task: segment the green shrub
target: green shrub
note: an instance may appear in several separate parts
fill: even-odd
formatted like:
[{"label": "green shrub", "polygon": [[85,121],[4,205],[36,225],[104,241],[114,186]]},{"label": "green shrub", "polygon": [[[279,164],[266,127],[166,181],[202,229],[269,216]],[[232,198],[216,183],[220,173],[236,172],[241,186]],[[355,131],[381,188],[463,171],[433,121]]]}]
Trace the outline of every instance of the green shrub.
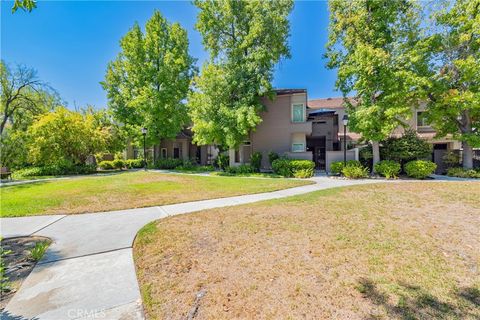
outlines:
[{"label": "green shrub", "polygon": [[300,170],[296,170],[293,174],[295,178],[301,178],[299,179],[309,178],[313,176],[314,174],[314,170],[312,169],[298,169]]},{"label": "green shrub", "polygon": [[375,164],[374,169],[375,167],[375,172],[387,178],[388,179],[393,178],[397,178],[401,170],[401,164],[392,160],[384,160]]},{"label": "green shrub", "polygon": [[30,257],[35,261],[39,261],[43,256],[45,252],[49,245],[49,242],[47,241],[40,241],[42,242],[38,242],[34,245],[36,246],[30,250]]},{"label": "green shrub", "polygon": [[214,163],[215,163],[216,166],[221,169],[224,170],[229,166],[229,156],[226,154],[220,153],[217,157]]},{"label": "green shrub", "polygon": [[29,177],[40,176],[57,176],[61,175],[82,174],[90,174],[96,172],[96,165],[68,165],[62,164],[51,165],[39,167],[29,167],[14,171],[12,175],[14,179],[17,178]]},{"label": "green shrub", "polygon": [[308,160],[301,160],[281,159],[277,159],[273,161],[272,166],[274,173],[281,175],[285,177],[300,177],[305,178],[312,177],[314,174],[315,162]]},{"label": "green shrub", "polygon": [[447,174],[448,176],[464,178],[480,178],[480,171],[478,171],[471,169],[466,169],[458,167],[454,168],[450,168],[447,170]]},{"label": "green shrub", "polygon": [[432,152],[432,146],[427,142],[419,138],[417,134],[414,130],[407,130],[400,138],[392,137],[387,139],[381,143],[380,154],[382,159],[396,161],[402,164],[411,161],[430,157]]},{"label": "green shrub", "polygon": [[460,152],[451,151],[451,150],[445,153],[442,158],[445,165],[449,168],[457,167],[461,165],[461,161]]},{"label": "green shrub", "polygon": [[[344,167],[344,162],[342,161],[335,161],[330,164],[330,170],[331,174],[336,175],[337,175],[341,174]],[[349,160],[346,162],[346,166],[361,167],[363,167],[360,161],[354,160]]]},{"label": "green shrub", "polygon": [[121,159],[116,159],[112,161],[112,166],[116,169],[121,169],[125,167],[125,162]]},{"label": "green shrub", "polygon": [[[11,284],[9,279],[6,275],[7,265],[6,267],[5,256],[6,256],[12,253],[12,252],[13,251],[4,249],[3,246],[0,246],[0,293],[10,292],[11,288]],[[2,240],[1,236],[0,238],[0,242]]]},{"label": "green shrub", "polygon": [[142,159],[127,159],[129,160],[125,160],[125,166],[130,169],[133,168],[143,168],[144,164]]},{"label": "green shrub", "polygon": [[160,169],[164,169],[168,170],[175,169],[178,167],[183,165],[184,163],[182,159],[166,158],[162,159],[160,159],[155,162],[155,168]]},{"label": "green shrub", "polygon": [[290,166],[290,160],[281,158],[274,160],[272,163],[272,168],[274,172],[275,173],[285,177],[292,177],[293,173]]},{"label": "green shrub", "polygon": [[365,167],[361,166],[351,165],[349,167],[348,163],[342,170],[342,173],[346,178],[353,179],[367,178],[369,174],[369,169]]},{"label": "green shrub", "polygon": [[277,152],[270,151],[268,154],[269,163],[272,165],[273,161],[274,161],[280,158],[280,157]]},{"label": "green shrub", "polygon": [[101,161],[98,165],[98,167],[104,170],[109,170],[114,169],[113,161]]},{"label": "green shrub", "polygon": [[256,172],[260,172],[261,165],[262,159],[262,153],[260,152],[254,152],[251,156],[250,160],[250,164]]},{"label": "green shrub", "polygon": [[341,174],[342,170],[344,166],[344,165],[343,161],[335,161],[330,164],[330,173],[334,175],[338,175]]},{"label": "green shrub", "polygon": [[255,167],[254,169],[251,165],[241,164],[243,165],[235,166],[230,166],[225,169],[226,172],[230,174],[247,174],[254,173],[255,171]]},{"label": "green shrub", "polygon": [[430,161],[420,160],[415,160],[407,163],[406,163],[404,167],[405,171],[409,177],[411,177],[419,179],[424,179],[434,172],[437,166],[436,164]]}]

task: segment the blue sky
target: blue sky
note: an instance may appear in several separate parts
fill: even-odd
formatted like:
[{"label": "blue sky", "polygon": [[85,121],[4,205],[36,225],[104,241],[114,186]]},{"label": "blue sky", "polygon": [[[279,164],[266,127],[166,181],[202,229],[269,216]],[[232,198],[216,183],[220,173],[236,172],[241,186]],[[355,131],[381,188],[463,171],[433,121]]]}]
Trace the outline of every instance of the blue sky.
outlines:
[{"label": "blue sky", "polygon": [[[177,21],[188,31],[190,42],[190,54],[197,58],[200,65],[208,56],[202,46],[200,34],[194,30],[197,10],[189,1],[39,1],[37,9],[29,13],[19,11],[12,15],[10,9],[13,3],[1,1],[1,58],[11,65],[24,64],[37,70],[39,77],[56,89],[71,108],[91,104],[99,108],[107,106],[106,95],[99,83],[104,77],[107,64],[119,53],[119,40],[137,20],[142,27],[151,16],[154,9],[158,9],[171,21]],[[275,73],[274,86],[280,88],[307,88],[310,98],[331,97],[341,95],[334,88],[336,72],[325,68],[326,61],[322,57],[327,39],[328,10],[326,1],[297,2],[290,17],[291,27],[291,35],[289,41],[292,57],[279,63]]]}]

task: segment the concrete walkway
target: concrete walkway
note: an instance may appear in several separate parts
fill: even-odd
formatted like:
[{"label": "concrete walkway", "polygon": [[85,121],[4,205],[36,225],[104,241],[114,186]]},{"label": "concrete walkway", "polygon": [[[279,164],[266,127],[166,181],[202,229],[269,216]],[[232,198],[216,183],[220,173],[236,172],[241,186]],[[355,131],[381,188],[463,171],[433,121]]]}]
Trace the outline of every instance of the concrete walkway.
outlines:
[{"label": "concrete walkway", "polygon": [[207,209],[245,204],[265,200],[287,197],[335,187],[384,182],[384,180],[345,180],[322,177],[314,177],[316,184],[292,188],[273,192],[183,203],[154,207],[78,215],[56,215],[0,219],[2,237],[9,237],[35,235],[49,237],[53,242],[42,259],[23,283],[2,314],[1,319],[143,319],[142,304],[132,254],[132,245],[137,232],[147,223],[165,217]]}]

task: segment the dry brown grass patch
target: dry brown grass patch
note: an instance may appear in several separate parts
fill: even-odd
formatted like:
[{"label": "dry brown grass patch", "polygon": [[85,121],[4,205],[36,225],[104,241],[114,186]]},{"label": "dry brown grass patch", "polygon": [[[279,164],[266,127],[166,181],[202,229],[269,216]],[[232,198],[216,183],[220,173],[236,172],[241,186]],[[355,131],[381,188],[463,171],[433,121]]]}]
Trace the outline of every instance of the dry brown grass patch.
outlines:
[{"label": "dry brown grass patch", "polygon": [[187,316],[194,306],[197,292],[207,292],[200,300],[196,318],[203,319],[259,318],[263,319],[326,318],[349,319],[382,318],[445,318],[472,319],[480,317],[480,236],[480,183],[406,183],[360,186],[329,190],[291,198],[235,207],[219,209],[165,219],[149,225],[140,233],[135,244],[135,259],[147,314],[150,319],[178,319]]}]

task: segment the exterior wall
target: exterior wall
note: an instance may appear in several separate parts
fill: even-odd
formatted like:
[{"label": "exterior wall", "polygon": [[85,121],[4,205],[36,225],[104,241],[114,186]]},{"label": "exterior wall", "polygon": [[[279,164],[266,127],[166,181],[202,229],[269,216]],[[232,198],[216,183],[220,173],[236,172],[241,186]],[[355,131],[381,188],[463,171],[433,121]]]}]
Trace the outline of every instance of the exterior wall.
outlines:
[{"label": "exterior wall", "polygon": [[[292,137],[297,137],[301,134],[306,135],[310,135],[312,130],[312,123],[306,121],[306,109],[305,112],[305,122],[298,123],[292,121],[292,103],[303,103],[306,108],[307,102],[307,96],[305,92],[300,94],[286,95],[279,95],[272,101],[267,98],[261,99],[267,110],[261,114],[263,121],[258,125],[255,131],[251,133],[250,137],[252,152],[262,152],[262,168],[269,168],[268,153],[272,151],[282,155],[288,153],[288,156],[292,158],[308,156],[296,152],[292,152]],[[311,161],[311,152],[309,158]]]},{"label": "exterior wall", "polygon": [[312,122],[312,132],[311,137],[319,137],[326,136],[326,150],[333,150],[333,143],[338,142],[338,125],[334,122],[336,115],[331,116],[317,116]]}]

